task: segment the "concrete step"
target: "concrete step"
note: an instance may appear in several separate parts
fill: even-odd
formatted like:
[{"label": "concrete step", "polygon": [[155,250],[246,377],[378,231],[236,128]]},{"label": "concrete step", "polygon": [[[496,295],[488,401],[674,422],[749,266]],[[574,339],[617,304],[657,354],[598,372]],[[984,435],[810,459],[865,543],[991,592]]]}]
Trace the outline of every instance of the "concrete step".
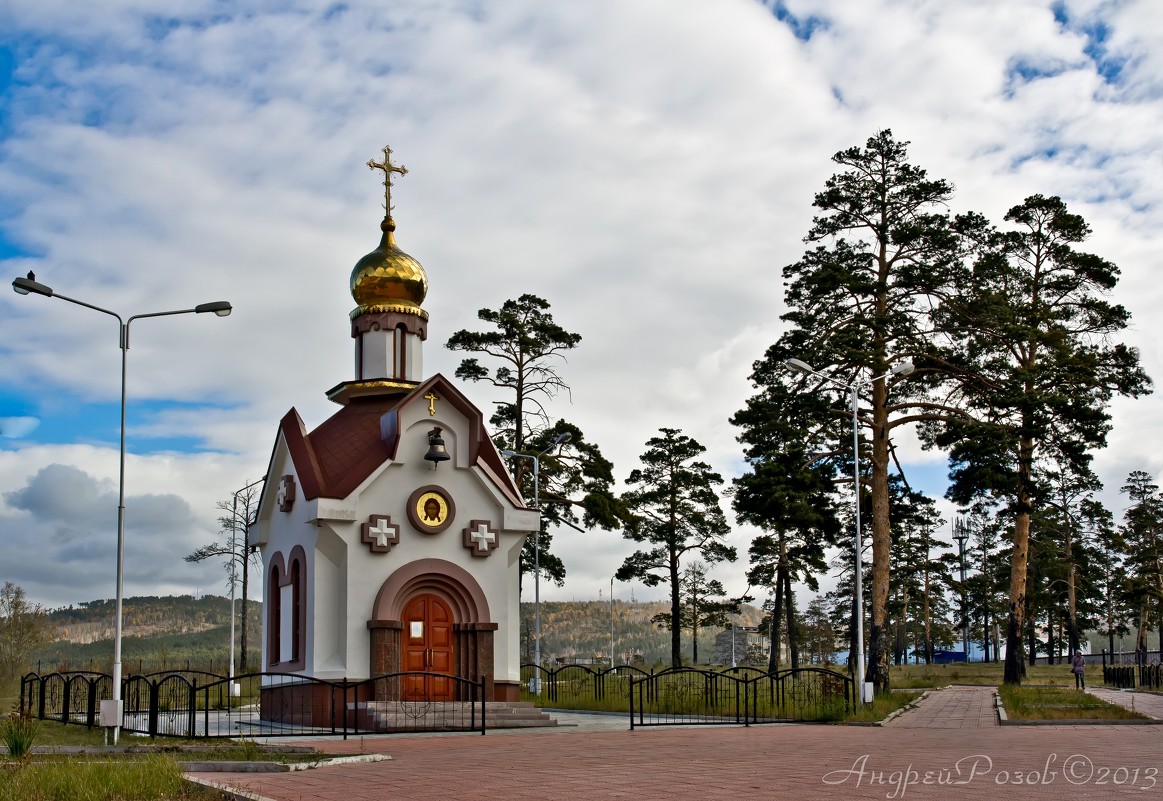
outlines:
[{"label": "concrete step", "polygon": [[[357,713],[361,726],[376,729],[409,728],[423,728],[441,729],[447,724],[470,725],[473,715],[472,704],[468,702],[362,702],[349,706]],[[486,728],[499,728],[549,727],[557,725],[557,721],[528,702],[487,702],[486,707]],[[480,710],[478,705],[476,712],[479,717]]]}]

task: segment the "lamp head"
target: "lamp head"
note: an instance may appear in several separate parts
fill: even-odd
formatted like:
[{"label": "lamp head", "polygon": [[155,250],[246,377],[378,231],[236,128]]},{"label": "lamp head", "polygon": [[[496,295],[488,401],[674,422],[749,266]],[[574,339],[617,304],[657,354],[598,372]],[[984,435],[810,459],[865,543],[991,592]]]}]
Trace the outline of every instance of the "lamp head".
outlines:
[{"label": "lamp head", "polygon": [[47,297],[53,297],[53,292],[52,288],[36,281],[34,272],[30,271],[25,278],[15,278],[12,284],[14,291],[19,294],[26,295],[33,293],[43,295]]},{"label": "lamp head", "polygon": [[506,449],[499,452],[502,457],[509,458],[519,455],[513,450]]},{"label": "lamp head", "polygon": [[570,441],[572,437],[571,433],[568,432],[564,432],[557,437],[554,441],[554,445],[562,444]]},{"label": "lamp head", "polygon": [[796,372],[809,373],[814,373],[815,371],[808,363],[796,358],[789,358],[784,363],[787,368]]},{"label": "lamp head", "polygon": [[915,370],[915,366],[911,360],[906,360],[892,367],[890,374],[894,376],[903,375],[907,375],[911,373]]},{"label": "lamp head", "polygon": [[200,314],[203,313],[212,312],[221,317],[229,316],[232,311],[232,307],[230,303],[226,301],[217,301],[208,303],[200,304],[195,307],[195,312]]}]

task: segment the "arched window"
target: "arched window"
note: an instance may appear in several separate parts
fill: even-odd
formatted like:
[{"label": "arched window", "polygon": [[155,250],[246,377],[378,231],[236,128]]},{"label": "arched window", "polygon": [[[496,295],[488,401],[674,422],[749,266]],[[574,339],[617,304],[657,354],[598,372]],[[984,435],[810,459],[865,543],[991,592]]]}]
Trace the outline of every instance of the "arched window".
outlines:
[{"label": "arched window", "polygon": [[407,380],[407,328],[403,323],[399,323],[395,328],[394,345],[394,378],[397,380]]},{"label": "arched window", "polygon": [[305,621],[303,605],[303,572],[301,561],[298,557],[292,557],[289,575],[291,590],[292,606],[290,618],[291,624],[291,637],[290,658],[286,661],[299,662],[302,658],[302,638],[305,627]]},{"label": "arched window", "polygon": [[268,655],[267,662],[271,665],[275,665],[280,661],[281,623],[281,589],[282,579],[279,561],[272,565],[267,586],[268,599],[267,620],[268,625],[267,650]]}]

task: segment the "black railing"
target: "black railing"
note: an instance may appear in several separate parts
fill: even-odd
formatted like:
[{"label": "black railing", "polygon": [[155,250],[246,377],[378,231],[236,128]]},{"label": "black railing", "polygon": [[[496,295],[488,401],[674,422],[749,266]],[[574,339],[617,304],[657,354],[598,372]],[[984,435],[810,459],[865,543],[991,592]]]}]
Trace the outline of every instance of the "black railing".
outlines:
[{"label": "black railing", "polygon": [[[521,666],[522,686],[522,701],[540,701],[550,705],[559,704],[578,709],[606,709],[612,711],[624,711],[628,696],[630,679],[634,677],[648,677],[650,673],[640,668],[625,665],[602,669],[595,669],[586,665],[570,664],[554,669],[549,669],[527,663]],[[534,679],[540,680],[540,699],[532,689]]]},{"label": "black railing", "polygon": [[670,725],[754,724],[780,722],[838,720],[850,715],[855,703],[854,685],[850,677],[822,668],[804,668],[747,676],[744,672],[724,673],[701,669],[675,668],[630,681],[630,727]]},{"label": "black railing", "polygon": [[1139,685],[1152,689],[1158,689],[1163,686],[1163,665],[1156,663],[1157,664],[1143,665],[1139,665]]},{"label": "black railing", "polygon": [[[287,673],[251,673],[230,678],[197,671],[128,676],[122,683],[123,712],[121,726],[124,730],[156,737],[212,738],[366,734],[426,731],[486,731],[485,677],[476,681],[443,674],[407,671],[356,681],[343,680],[328,681]],[[107,674],[79,673],[26,674],[21,681],[21,712],[38,718],[92,727],[98,724],[99,701],[112,698],[112,679]]]},{"label": "black railing", "polygon": [[1137,686],[1136,667],[1133,665],[1103,665],[1103,681],[1105,685],[1111,686],[1124,689],[1135,689]]}]

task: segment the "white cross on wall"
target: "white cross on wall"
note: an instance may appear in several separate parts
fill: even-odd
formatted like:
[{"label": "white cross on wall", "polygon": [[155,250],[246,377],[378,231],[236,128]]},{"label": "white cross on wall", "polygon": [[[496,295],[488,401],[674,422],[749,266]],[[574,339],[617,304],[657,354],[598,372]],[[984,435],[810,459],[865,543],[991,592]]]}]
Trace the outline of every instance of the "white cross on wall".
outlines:
[{"label": "white cross on wall", "polygon": [[279,508],[284,507],[287,495],[287,487],[285,482],[280,482],[276,497],[276,501]]},{"label": "white cross on wall", "polygon": [[369,535],[373,536],[378,547],[387,547],[396,527],[390,524],[384,519],[376,520],[376,524],[368,529]]},{"label": "white cross on wall", "polygon": [[480,523],[476,529],[470,533],[470,539],[476,548],[481,551],[487,551],[496,545],[496,535],[491,531],[486,523]]}]

